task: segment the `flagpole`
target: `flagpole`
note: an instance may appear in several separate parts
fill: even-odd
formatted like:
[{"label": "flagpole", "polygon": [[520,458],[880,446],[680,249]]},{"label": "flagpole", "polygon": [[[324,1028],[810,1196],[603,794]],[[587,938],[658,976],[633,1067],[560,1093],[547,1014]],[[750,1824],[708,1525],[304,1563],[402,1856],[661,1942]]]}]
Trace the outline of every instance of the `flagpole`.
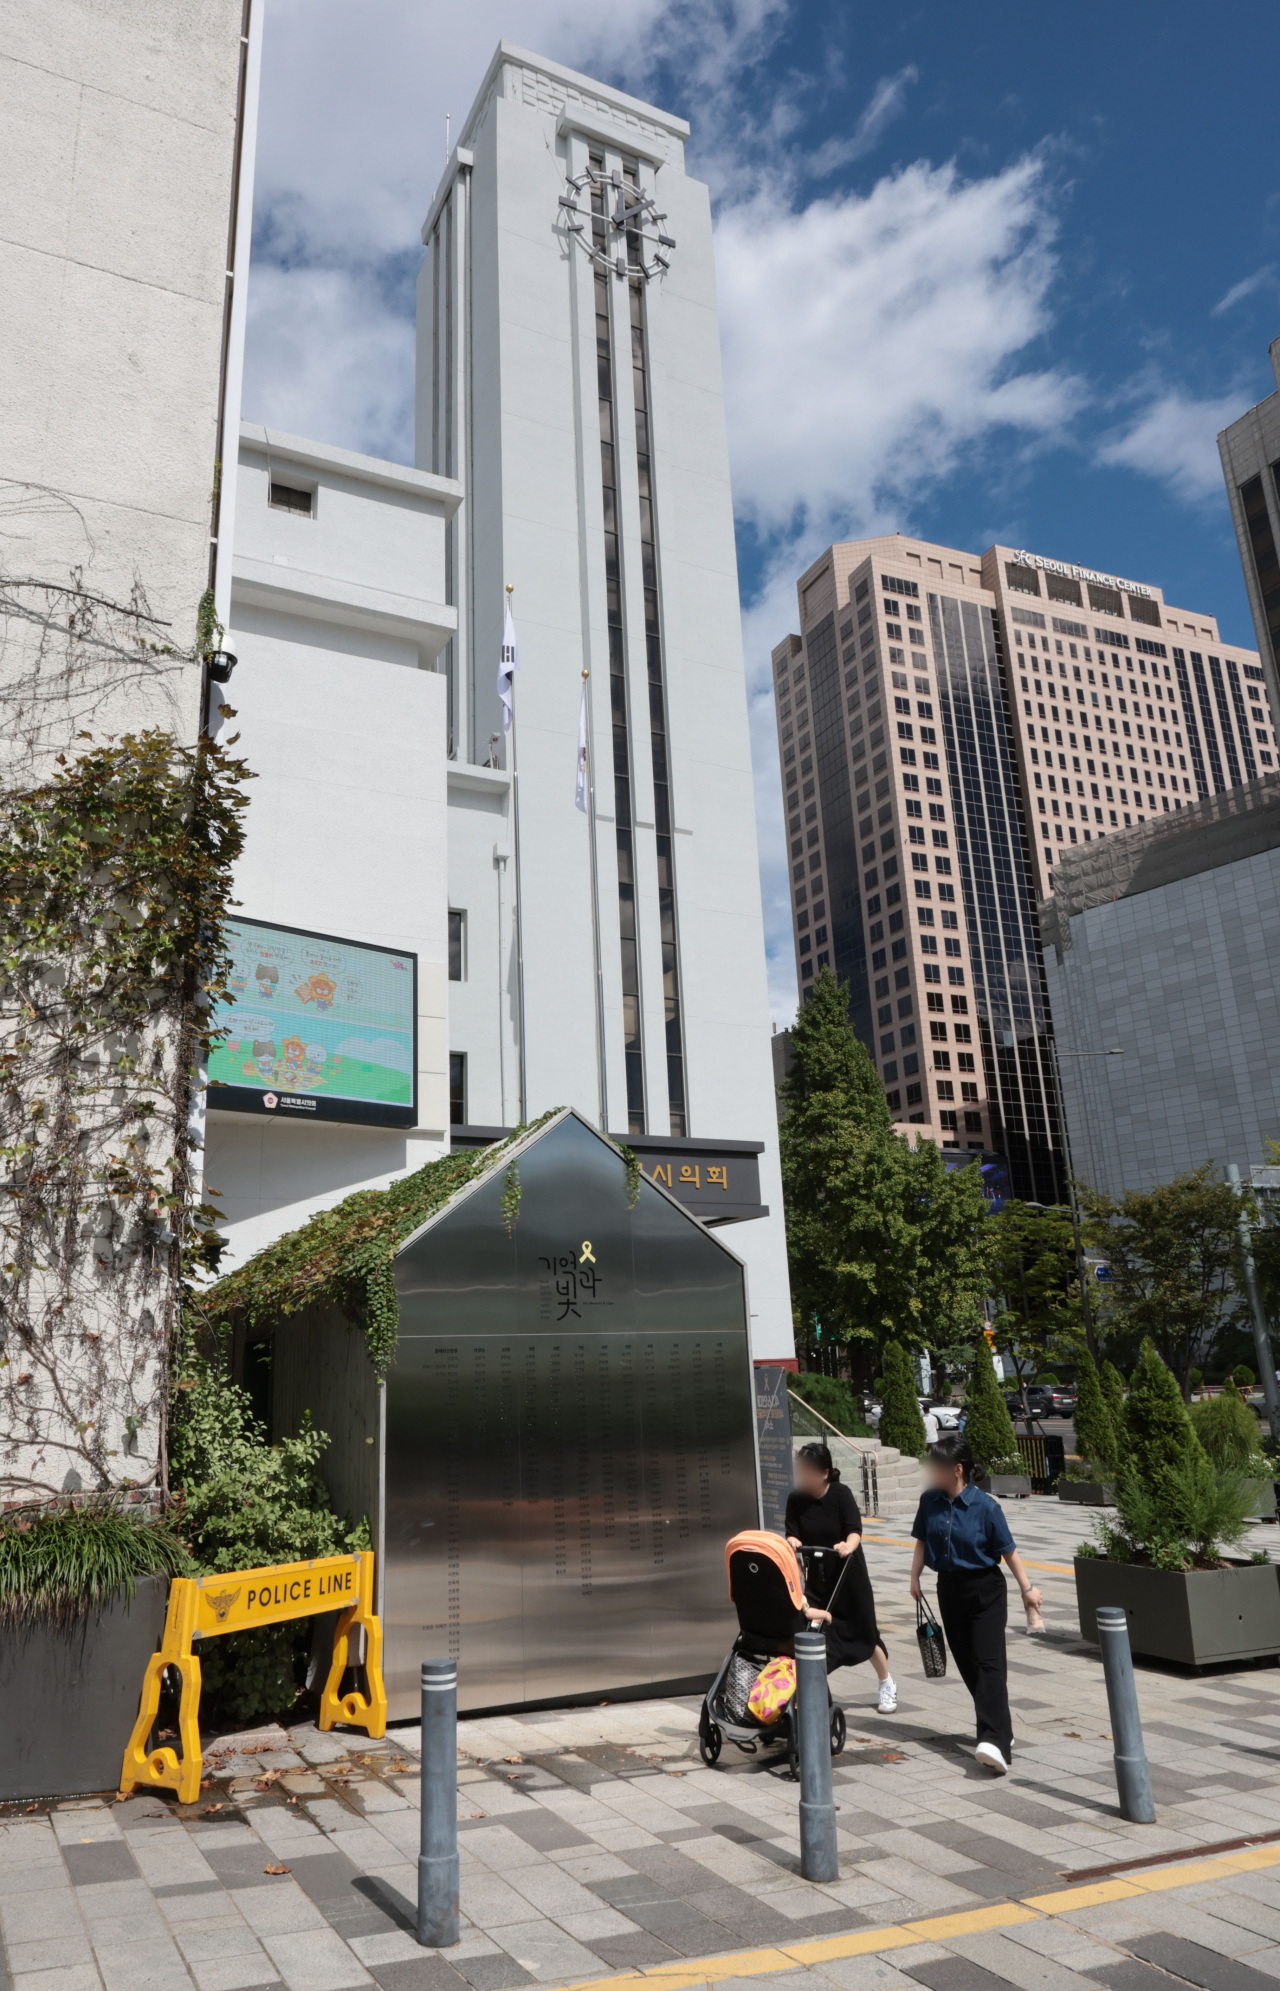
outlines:
[{"label": "flagpole", "polygon": [[[511,702],[510,748],[511,752],[513,837],[515,885],[515,927],[516,933],[519,1054],[519,1122],[527,1124],[527,1101],[525,1035],[525,1003],[522,932],[523,904],[521,882],[520,855],[519,802],[514,676],[510,680]],[[505,587],[509,605],[514,588],[509,582]]]},{"label": "flagpole", "polygon": [[599,909],[596,811],[595,798],[592,705],[589,668],[582,669],[587,709],[587,736],[586,761],[594,960],[596,979],[596,1026],[599,1086],[600,1126],[602,1132],[608,1133],[607,1083],[605,1055],[604,1000]]}]

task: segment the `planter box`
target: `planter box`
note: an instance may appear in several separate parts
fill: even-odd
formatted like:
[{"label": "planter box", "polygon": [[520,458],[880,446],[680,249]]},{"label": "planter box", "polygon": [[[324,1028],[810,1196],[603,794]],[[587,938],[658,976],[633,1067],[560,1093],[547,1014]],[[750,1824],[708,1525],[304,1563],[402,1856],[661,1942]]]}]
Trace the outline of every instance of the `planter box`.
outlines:
[{"label": "planter box", "polygon": [[1114,1507],[1114,1501],[1108,1497],[1106,1486],[1102,1482],[1072,1481],[1062,1478],[1057,1483],[1058,1498],[1064,1502],[1106,1507]]},{"label": "planter box", "polygon": [[1031,1476],[1023,1474],[989,1474],[986,1479],[984,1489],[995,1497],[1012,1498],[1030,1497],[1032,1490]]},{"label": "planter box", "polygon": [[1099,1558],[1074,1558],[1081,1637],[1097,1644],[1096,1612],[1099,1606],[1118,1606],[1126,1611],[1132,1652],[1191,1666],[1280,1655],[1280,1586],[1276,1565],[1234,1565],[1218,1571],[1171,1572]]},{"label": "planter box", "polygon": [[117,1790],[125,1748],[137,1716],[146,1663],[160,1645],[168,1597],[168,1579],[140,1578],[131,1603],[119,1597],[97,1617],[88,1616],[60,1629],[41,1624],[6,1633],[0,1643],[0,1801]]}]

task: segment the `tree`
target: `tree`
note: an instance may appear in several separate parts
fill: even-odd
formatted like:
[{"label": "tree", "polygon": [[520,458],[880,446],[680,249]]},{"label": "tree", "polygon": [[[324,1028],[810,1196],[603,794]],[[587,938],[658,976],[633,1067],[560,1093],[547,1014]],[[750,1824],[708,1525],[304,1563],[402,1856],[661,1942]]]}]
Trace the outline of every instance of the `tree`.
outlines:
[{"label": "tree", "polygon": [[1094,1359],[1087,1349],[1081,1349],[1077,1357],[1077,1399],[1074,1416],[1077,1451],[1080,1457],[1106,1475],[1113,1473],[1117,1462],[1117,1432]]},{"label": "tree", "polygon": [[1024,1416],[1030,1416],[1026,1395],[1027,1380],[1035,1375],[1046,1355],[1079,1337],[1080,1310],[1070,1213],[1065,1207],[1032,1205],[1012,1198],[992,1222],[993,1244],[990,1286],[998,1302],[992,1323],[996,1348],[1013,1361]]},{"label": "tree", "polygon": [[895,1447],[906,1456],[921,1458],[925,1452],[926,1436],[910,1359],[900,1342],[890,1341],[885,1344],[882,1410],[878,1434],[883,1445]]},{"label": "tree", "polygon": [[875,1065],[848,1023],[846,987],[825,971],[811,986],[793,1029],[793,1064],[779,1090],[784,1108],[780,1137],[788,1250],[793,1297],[802,1317],[820,1321],[824,1339],[882,1342],[893,1335],[910,1344],[965,1341],[979,1329],[986,1285],[989,1229],[978,1166],[951,1171],[932,1142],[911,1143],[895,1133]]},{"label": "tree", "polygon": [[1232,1301],[1231,1274],[1238,1244],[1236,1196],[1229,1185],[1212,1180],[1212,1164],[1146,1190],[1129,1191],[1118,1202],[1085,1186],[1081,1193],[1090,1221],[1090,1238],[1110,1260],[1108,1315],[1115,1330],[1150,1342],[1179,1380],[1184,1399],[1189,1395],[1191,1369],[1208,1347]]},{"label": "tree", "polygon": [[1221,1470],[1249,1468],[1257,1464],[1261,1451],[1261,1433],[1259,1420],[1234,1391],[1228,1389],[1205,1401],[1191,1406],[1189,1414],[1193,1430],[1214,1466]]},{"label": "tree", "polygon": [[1100,1382],[1109,1413],[1113,1430],[1118,1438],[1122,1431],[1126,1391],[1124,1379],[1117,1367],[1110,1359],[1105,1359],[1100,1372]]},{"label": "tree", "polygon": [[965,1437],[972,1449],[977,1462],[988,1469],[1001,1462],[1018,1458],[1018,1447],[1014,1427],[997,1380],[989,1346],[984,1336],[977,1345],[966,1393]]},{"label": "tree", "polygon": [[1177,1382],[1149,1339],[1144,1342],[1126,1402],[1123,1435],[1114,1487],[1119,1521],[1132,1549],[1141,1546],[1158,1567],[1185,1568],[1190,1558],[1213,1559],[1217,1543],[1239,1540],[1255,1489],[1247,1473],[1215,1470],[1197,1436]]}]

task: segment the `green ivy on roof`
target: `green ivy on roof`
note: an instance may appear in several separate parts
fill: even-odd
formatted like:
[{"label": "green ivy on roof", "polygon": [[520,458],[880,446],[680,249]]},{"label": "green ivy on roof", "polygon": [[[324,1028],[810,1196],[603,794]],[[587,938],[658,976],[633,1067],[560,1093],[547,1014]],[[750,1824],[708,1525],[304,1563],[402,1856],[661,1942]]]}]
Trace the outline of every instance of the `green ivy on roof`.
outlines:
[{"label": "green ivy on roof", "polygon": [[321,1211],[192,1300],[193,1326],[202,1322],[221,1336],[229,1333],[237,1319],[250,1329],[319,1304],[335,1304],[365,1336],[370,1357],[381,1376],[392,1361],[398,1340],[399,1316],[393,1269],[395,1256],[405,1240],[465,1185],[501,1166],[504,1153],[555,1116],[556,1109],[489,1148],[452,1153],[429,1163],[383,1190],[359,1190],[329,1210]]}]

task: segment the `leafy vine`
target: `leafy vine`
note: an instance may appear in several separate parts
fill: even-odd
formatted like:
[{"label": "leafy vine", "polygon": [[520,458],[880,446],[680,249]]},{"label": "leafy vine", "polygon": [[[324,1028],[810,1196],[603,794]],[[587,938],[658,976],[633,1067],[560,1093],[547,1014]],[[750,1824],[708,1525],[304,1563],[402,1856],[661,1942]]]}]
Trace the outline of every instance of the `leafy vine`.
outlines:
[{"label": "leafy vine", "polygon": [[12,779],[0,798],[0,1156],[6,1173],[0,1200],[0,1481],[7,1499],[164,1482],[167,1363],[183,1263],[213,1265],[221,1245],[192,1160],[192,1120],[199,1067],[209,1048],[211,1006],[229,966],[223,936],[232,865],[242,845],[245,766],[203,735],[190,747],[159,727],[97,740],[81,727],[75,759],[60,751],[35,780]]},{"label": "leafy vine", "polygon": [[508,1235],[512,1234],[518,1220],[521,1197],[521,1181],[517,1165],[514,1160],[508,1164],[505,1172],[502,1199],[503,1222]]}]

